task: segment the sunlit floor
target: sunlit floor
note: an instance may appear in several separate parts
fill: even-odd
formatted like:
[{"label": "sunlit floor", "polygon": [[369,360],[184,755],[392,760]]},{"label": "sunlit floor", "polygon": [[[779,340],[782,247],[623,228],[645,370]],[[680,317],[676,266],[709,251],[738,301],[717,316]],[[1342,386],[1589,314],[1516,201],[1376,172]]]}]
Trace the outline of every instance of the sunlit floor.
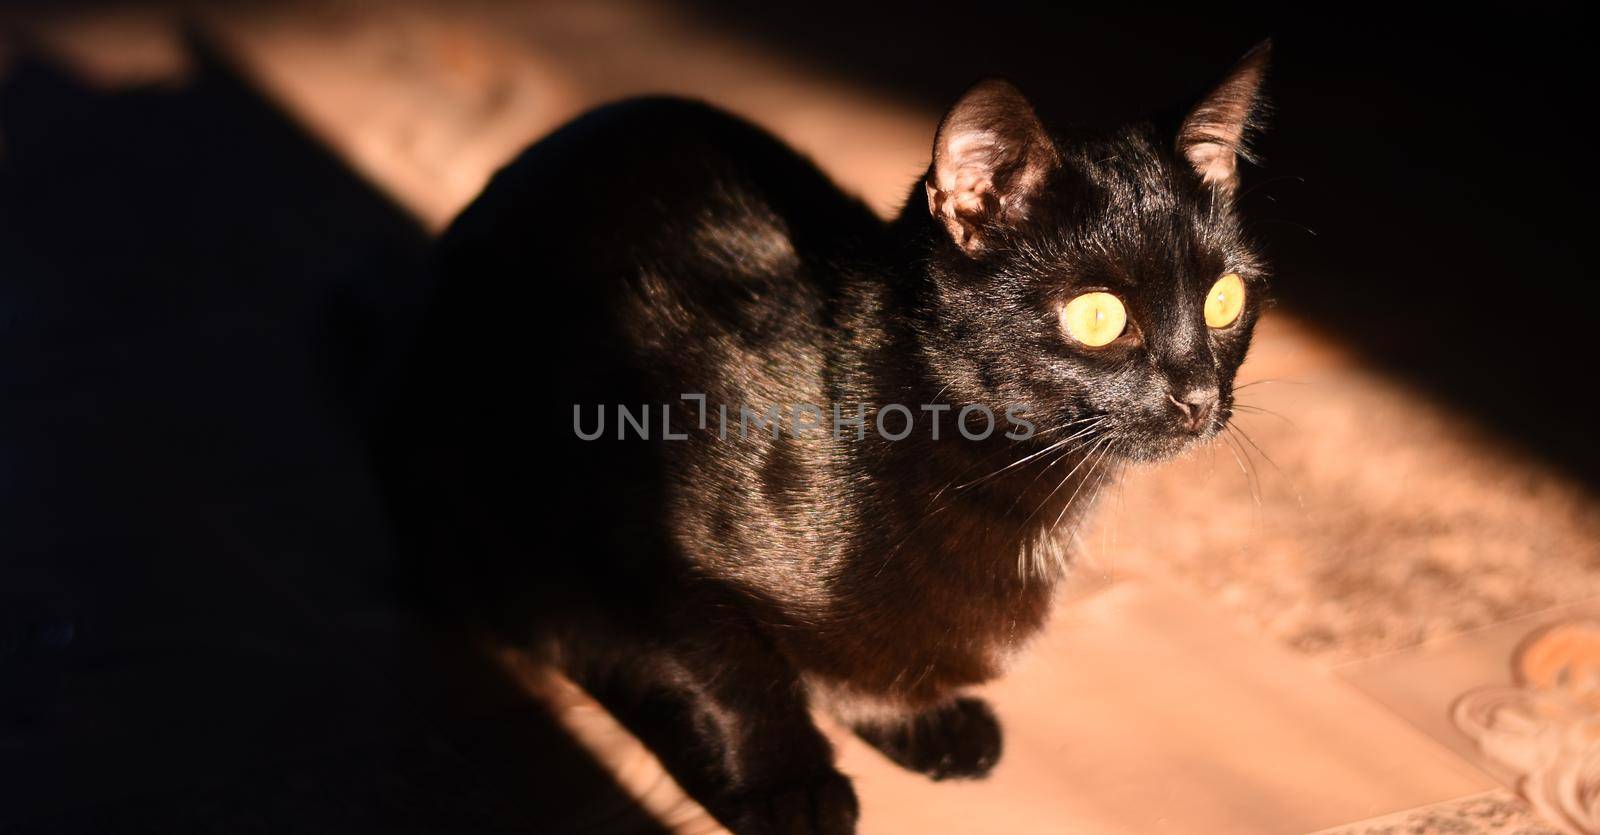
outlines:
[{"label": "sunlit floor", "polygon": [[[1079,576],[1049,630],[990,693],[1008,729],[1007,757],[988,782],[936,785],[902,772],[841,733],[842,768],[858,779],[865,833],[996,832],[1146,833],[1593,832],[1600,827],[1600,760],[1593,683],[1553,672],[1600,670],[1600,633],[1581,624],[1600,617],[1600,496],[1520,453],[1514,444],[1360,362],[1339,338],[1279,310],[1267,317],[1241,378],[1239,430],[1183,462],[1130,472],[1079,536]],[[347,4],[330,13],[215,8],[203,25],[287,111],[431,228],[441,227],[516,149],[589,106],[633,93],[674,91],[718,102],[775,130],[884,213],[893,211],[924,163],[937,113],[752,45],[668,8],[607,2],[489,6]],[[34,27],[42,39],[105,84],[181,75],[176,22],[155,12],[118,11]],[[571,687],[506,659],[646,805],[679,832],[716,831],[666,780],[651,758]]]}]

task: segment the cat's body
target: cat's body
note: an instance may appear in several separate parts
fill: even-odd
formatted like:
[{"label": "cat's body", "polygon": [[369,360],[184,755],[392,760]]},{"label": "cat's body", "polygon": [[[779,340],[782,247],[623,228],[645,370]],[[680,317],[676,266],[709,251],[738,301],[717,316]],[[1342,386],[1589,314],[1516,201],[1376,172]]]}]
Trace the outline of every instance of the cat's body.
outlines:
[{"label": "cat's body", "polygon": [[[975,89],[946,120],[929,174],[898,219],[885,224],[777,140],[702,104],[647,99],[598,110],[538,143],[499,175],[440,242],[441,294],[391,457],[395,503],[425,576],[505,641],[545,650],[653,747],[683,784],[736,831],[852,831],[856,801],[807,711],[829,709],[895,760],[936,776],[981,776],[999,757],[999,728],[988,708],[960,691],[991,678],[1042,623],[1066,563],[1063,539],[1121,459],[1159,457],[1215,430],[1256,311],[1209,334],[1184,292],[1204,303],[1209,282],[1225,271],[1261,275],[1232,220],[1229,182],[1213,181],[1190,143],[1165,152],[1137,130],[1066,142],[1049,138],[1013,89],[992,83]],[[1096,288],[1123,288],[1133,325],[1106,348],[1065,345],[1059,312],[1089,273]],[[823,425],[742,431],[740,408],[818,406]],[[957,430],[958,409],[984,403],[1000,420],[985,440],[970,440]],[[905,404],[913,431],[892,441],[875,419],[885,404]],[[1260,74],[1257,60],[1228,155],[1231,166]],[[1008,436],[1007,408],[1021,407],[1033,437]],[[615,410],[645,406],[646,439]],[[1210,402],[1168,400],[1210,386]],[[1182,432],[1168,428],[1174,407],[1191,423]],[[605,431],[586,441],[602,412]]]}]

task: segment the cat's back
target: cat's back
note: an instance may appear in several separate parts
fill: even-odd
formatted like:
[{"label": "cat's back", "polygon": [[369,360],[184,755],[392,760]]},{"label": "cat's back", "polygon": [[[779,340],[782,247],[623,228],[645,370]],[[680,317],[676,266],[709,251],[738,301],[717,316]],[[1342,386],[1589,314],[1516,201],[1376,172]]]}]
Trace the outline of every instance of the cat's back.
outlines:
[{"label": "cat's back", "polygon": [[[465,508],[461,517],[517,520],[503,528],[471,531],[482,552],[484,583],[503,589],[559,586],[548,572],[580,567],[555,555],[580,553],[600,571],[598,554],[627,552],[624,542],[660,539],[666,452],[681,457],[693,446],[660,444],[659,404],[679,404],[682,392],[703,392],[709,402],[815,402],[823,372],[820,351],[835,265],[872,250],[886,232],[884,223],[828,180],[813,164],[761,129],[707,105],[670,98],[628,100],[590,112],[535,143],[497,174],[440,239],[435,255],[438,282],[414,372],[396,410],[404,476],[390,480],[418,485],[396,505],[421,509],[447,500]],[[615,404],[652,405],[649,440],[622,437]],[[573,407],[612,411],[603,443],[578,439]],[[528,486],[536,482],[559,488],[536,504],[550,511],[529,520]],[[552,557],[524,560],[529,542]],[[463,496],[435,497],[446,483]]]},{"label": "cat's back", "polygon": [[479,357],[538,356],[538,349],[585,361],[556,367],[586,382],[608,374],[586,365],[631,356],[675,396],[685,385],[728,376],[717,365],[786,350],[789,340],[815,338],[835,276],[835,265],[875,249],[886,227],[864,204],[841,191],[814,164],[768,133],[744,120],[701,102],[655,96],[628,100],[592,110],[535,143],[499,172],[445,233],[438,248],[442,328],[474,342]]},{"label": "cat's back", "polygon": [[816,166],[773,136],[738,117],[704,103],[669,97],[629,99],[588,112],[528,148],[493,177],[481,195],[453,223],[439,246],[445,263],[492,254],[508,266],[526,262],[546,264],[554,258],[593,270],[631,271],[649,265],[694,265],[732,277],[741,270],[758,275],[787,257],[831,257],[881,233],[882,224],[858,201],[839,190]]},{"label": "cat's back", "polygon": [[[739,404],[756,387],[778,402],[810,402],[820,370],[820,344],[830,329],[827,312],[839,266],[881,246],[887,224],[832,183],[814,164],[759,127],[706,104],[671,97],[625,100],[591,111],[535,143],[497,174],[443,235],[437,249],[438,288],[426,345],[427,391],[448,392],[457,409],[497,423],[542,437],[571,433],[570,404],[677,402],[683,392],[699,392]],[[505,397],[509,380],[537,388],[540,400],[560,405],[560,411]]]}]

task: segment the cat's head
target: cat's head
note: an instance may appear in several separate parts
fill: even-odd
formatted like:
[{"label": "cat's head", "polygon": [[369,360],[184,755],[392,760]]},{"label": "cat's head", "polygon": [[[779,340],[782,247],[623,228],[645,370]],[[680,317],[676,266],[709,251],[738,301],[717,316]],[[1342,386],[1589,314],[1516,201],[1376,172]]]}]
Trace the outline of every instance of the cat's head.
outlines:
[{"label": "cat's head", "polygon": [[921,316],[923,349],[953,402],[983,403],[999,411],[1012,404],[1028,403],[1043,442],[1079,433],[1124,458],[1151,460],[1171,455],[1218,432],[1231,411],[1234,376],[1245,355],[1264,296],[1264,266],[1243,233],[1234,209],[1239,160],[1247,158],[1246,139],[1259,119],[1268,48],[1264,43],[1245,56],[1216,89],[1192,109],[1175,136],[1158,136],[1147,125],[1094,135],[1052,134],[1015,86],[995,79],[977,84],[952,107],[940,126],[924,189],[935,232],[927,261],[931,292]]}]

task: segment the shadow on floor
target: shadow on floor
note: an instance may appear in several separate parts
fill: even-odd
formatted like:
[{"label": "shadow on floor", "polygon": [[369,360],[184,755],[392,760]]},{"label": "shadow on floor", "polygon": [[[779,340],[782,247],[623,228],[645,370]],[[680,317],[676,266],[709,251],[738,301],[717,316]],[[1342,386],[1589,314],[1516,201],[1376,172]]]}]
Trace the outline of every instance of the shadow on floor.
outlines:
[{"label": "shadow on floor", "polygon": [[413,623],[392,591],[388,529],[368,463],[367,426],[426,297],[424,233],[407,217],[286,120],[225,65],[202,53],[195,76],[180,86],[102,93],[48,64],[25,59],[0,84],[0,532],[0,832],[267,832],[327,833],[659,832],[548,716],[470,647]]}]

